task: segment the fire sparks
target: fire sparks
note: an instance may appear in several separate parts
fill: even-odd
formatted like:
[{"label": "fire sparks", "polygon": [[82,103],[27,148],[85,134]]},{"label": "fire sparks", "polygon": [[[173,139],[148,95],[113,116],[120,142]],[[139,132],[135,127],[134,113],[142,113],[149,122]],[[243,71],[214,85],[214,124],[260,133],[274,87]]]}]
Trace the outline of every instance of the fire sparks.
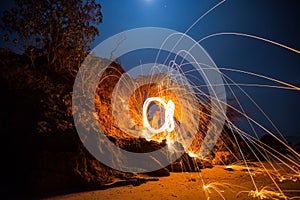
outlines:
[{"label": "fire sparks", "polygon": [[209,195],[209,194],[213,192],[210,190],[214,190],[222,199],[226,200],[226,199],[222,193],[224,193],[224,190],[220,188],[222,188],[227,184],[215,183],[209,183],[211,184],[203,185],[203,188],[206,194],[208,200],[209,198],[210,200]]},{"label": "fire sparks", "polygon": [[277,191],[270,187],[266,186],[267,187],[263,187],[261,190],[251,191],[250,190],[249,196],[250,196],[254,198],[258,198],[262,200],[265,199],[289,199],[284,193],[280,192]]},{"label": "fire sparks", "polygon": [[[211,60],[202,61],[197,59],[197,55],[192,54],[199,43],[211,37],[222,35],[235,35],[253,38],[274,44],[300,54],[297,51],[269,40],[244,34],[234,33],[217,33],[204,38],[192,45],[190,49],[175,48],[186,34],[179,35],[178,43],[174,46],[176,58],[170,61],[169,66],[155,63],[150,66],[148,72],[138,77],[133,75],[134,73],[122,76],[112,96],[114,108],[113,113],[119,128],[129,135],[143,137],[148,141],[153,140],[166,143],[170,151],[175,148],[175,143],[180,143],[190,157],[194,158],[195,164],[199,164],[213,149],[220,137],[218,133],[224,130],[224,124],[234,132],[230,147],[226,147],[226,141],[220,158],[232,155],[233,159],[226,163],[230,163],[234,160],[240,160],[240,162],[227,165],[226,168],[241,171],[250,177],[251,185],[244,191],[252,197],[263,199],[271,198],[278,199],[287,199],[287,191],[281,189],[281,183],[289,181],[298,182],[300,175],[298,168],[300,168],[299,159],[300,154],[286,143],[280,132],[263,110],[241,86],[267,87],[272,88],[299,91],[299,87],[290,84],[273,78],[250,72],[234,69],[216,67]],[[249,84],[237,83],[223,71],[249,76],[273,83],[273,85]],[[208,184],[203,182],[203,188],[206,193],[216,192],[224,199],[225,188],[233,187],[231,185],[212,183]],[[228,115],[226,108],[236,111],[252,130],[247,132],[234,124]],[[259,115],[265,119],[269,124],[263,124],[247,114],[241,101],[245,97],[253,106]],[[263,133],[268,135],[289,151],[292,157],[288,157],[276,147],[261,142],[258,136]],[[216,95],[225,93],[224,85],[230,95],[235,100],[237,105],[233,106],[226,102],[226,95]],[[149,108],[154,104],[161,108],[150,117]],[[207,105],[208,112],[203,111],[203,116],[198,116],[201,110],[199,105]],[[258,184],[256,178],[261,175],[266,182],[262,185]],[[245,154],[250,153],[254,155],[255,162],[249,161]],[[205,93],[197,83],[206,83]],[[205,77],[210,73],[216,75],[216,80],[220,79],[223,81],[214,81],[215,77]],[[186,74],[196,83],[190,85]],[[174,35],[170,35],[163,43],[162,50],[164,45]],[[146,71],[143,65],[139,67],[137,71]],[[178,63],[179,53],[184,59]],[[244,147],[240,146],[239,142],[245,142]],[[128,118],[132,118],[131,125],[129,122]],[[243,97],[238,99],[237,93]],[[232,152],[233,147],[238,150]],[[197,139],[193,138],[201,134]],[[144,95],[150,96],[146,99]],[[264,186],[269,184],[273,186]],[[159,71],[154,73],[151,71]],[[296,166],[296,169],[291,166]]]}]

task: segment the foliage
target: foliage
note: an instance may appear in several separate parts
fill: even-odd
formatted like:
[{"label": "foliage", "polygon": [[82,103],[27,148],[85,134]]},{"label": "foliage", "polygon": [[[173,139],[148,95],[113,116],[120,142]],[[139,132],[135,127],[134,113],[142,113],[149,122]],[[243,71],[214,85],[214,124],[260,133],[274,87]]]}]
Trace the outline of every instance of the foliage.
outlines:
[{"label": "foliage", "polygon": [[[1,28],[8,33],[4,35],[4,40],[10,43],[14,50],[24,54],[30,58],[32,65],[36,65],[37,58],[41,57],[45,57],[47,61],[46,65],[52,70],[61,72],[74,74],[85,56],[90,49],[89,45],[99,33],[97,27],[102,21],[101,5],[92,0],[83,1],[79,0],[66,1],[64,0],[16,0],[16,6],[10,10],[3,12],[1,23]],[[9,40],[12,33],[17,36]]]},{"label": "foliage", "polygon": [[99,33],[97,27],[102,21],[101,6],[94,0],[74,0],[70,1],[58,0],[16,0],[15,5],[12,9],[3,12],[0,24],[1,29],[6,33],[3,38],[8,48],[0,50],[1,64],[1,68],[0,79],[2,79],[9,90],[22,90],[31,91],[30,97],[34,93],[40,104],[41,116],[37,125],[39,132],[53,132],[72,128],[73,124],[71,106],[71,95],[74,79],[80,65],[90,49],[90,44]]}]

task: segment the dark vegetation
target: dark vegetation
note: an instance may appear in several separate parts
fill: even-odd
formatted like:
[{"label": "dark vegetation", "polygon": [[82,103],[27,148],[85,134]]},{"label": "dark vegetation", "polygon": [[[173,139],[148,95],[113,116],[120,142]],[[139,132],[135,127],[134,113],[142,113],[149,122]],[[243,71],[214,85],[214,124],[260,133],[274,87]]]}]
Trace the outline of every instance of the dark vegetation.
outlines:
[{"label": "dark vegetation", "polygon": [[[35,1],[25,0],[16,0],[13,8],[2,13],[0,26],[3,37],[0,42],[4,45],[0,52],[1,114],[2,151],[3,157],[1,188],[1,192],[12,198],[16,196],[20,197],[25,195],[36,193],[41,194],[48,191],[54,191],[78,185],[83,186],[85,181],[69,178],[73,177],[89,177],[91,182],[96,182],[96,178],[106,180],[101,174],[110,174],[93,170],[93,175],[98,177],[93,179],[88,173],[89,169],[85,169],[79,163],[96,167],[101,164],[92,159],[82,160],[80,144],[73,126],[73,122],[71,106],[71,93],[74,80],[81,63],[90,50],[90,44],[99,33],[97,27],[102,21],[101,5],[93,0],[84,1],[40,0]],[[85,157],[89,156],[86,151]]]}]

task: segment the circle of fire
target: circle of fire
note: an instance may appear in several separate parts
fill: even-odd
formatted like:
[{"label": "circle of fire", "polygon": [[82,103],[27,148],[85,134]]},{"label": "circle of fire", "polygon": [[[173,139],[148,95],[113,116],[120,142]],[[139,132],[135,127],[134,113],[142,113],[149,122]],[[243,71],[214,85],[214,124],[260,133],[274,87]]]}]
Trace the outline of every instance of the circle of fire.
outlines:
[{"label": "circle of fire", "polygon": [[[99,79],[112,62],[112,52],[114,52],[114,57],[118,58],[127,53],[141,49],[155,49],[160,51],[166,51],[181,57],[191,64],[197,74],[203,78],[208,87],[209,96],[211,100],[211,117],[207,133],[203,141],[199,151],[199,155],[204,156],[210,151],[216,143],[220,134],[225,121],[226,99],[226,95],[221,74],[213,61],[205,50],[192,38],[184,33],[177,32],[169,29],[153,27],[142,28],[129,30],[111,37],[99,44],[87,57],[82,64],[77,74],[73,88],[72,103],[73,116],[76,129],[81,140],[89,152],[98,160],[104,164],[114,169],[125,172],[136,172],[141,173],[155,171],[167,166],[184,154],[185,150],[176,146],[172,147],[177,151],[170,151],[168,145],[155,151],[141,153],[129,152],[117,146],[107,137],[99,124],[95,106],[95,89],[99,84]],[[186,78],[179,65],[174,65],[168,66],[164,64],[158,65],[157,60],[153,63],[142,64],[144,66],[134,68],[122,75],[111,96],[112,112],[113,116],[117,123],[117,127],[113,127],[129,134],[137,135],[141,133],[140,126],[130,119],[128,101],[132,93],[141,85],[148,84],[147,80],[154,84],[153,79],[144,79],[145,75],[153,75],[156,68],[159,73],[163,73],[167,75],[167,79],[156,80],[157,84],[167,85],[173,82],[182,87],[170,88],[176,96],[181,107],[181,122],[175,134],[179,136],[175,139],[185,147],[189,147],[197,133],[199,110],[199,100],[195,91],[201,92],[199,88],[194,88]],[[173,130],[174,121],[170,120],[175,108],[174,102],[166,104],[165,108],[169,110],[165,118],[166,123],[161,130]],[[116,50],[115,45],[122,34],[126,34],[126,39]],[[104,110],[101,114],[107,114]],[[142,79],[138,79],[141,74]],[[154,132],[159,131],[154,128]],[[149,65],[151,67],[143,67]],[[204,66],[209,69],[202,68]]]},{"label": "circle of fire", "polygon": [[[167,105],[164,100],[159,97],[152,97],[146,99],[143,105],[143,125],[151,132],[155,134],[158,133],[160,133],[167,130],[168,132],[172,132],[173,131],[175,127],[174,120],[174,115],[175,105],[172,100],[168,100]],[[160,103],[164,107],[165,111],[165,121],[163,125],[158,129],[154,129],[154,128],[150,126],[147,115],[148,108],[151,102],[153,102],[156,101]]]}]

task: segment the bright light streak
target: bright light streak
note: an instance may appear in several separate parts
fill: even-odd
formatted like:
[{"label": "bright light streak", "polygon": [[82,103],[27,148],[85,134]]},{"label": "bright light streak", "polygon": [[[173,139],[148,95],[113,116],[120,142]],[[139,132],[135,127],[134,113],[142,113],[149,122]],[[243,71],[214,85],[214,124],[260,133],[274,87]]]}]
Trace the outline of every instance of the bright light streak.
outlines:
[{"label": "bright light streak", "polygon": [[198,157],[198,155],[190,151],[188,151],[188,155],[191,157],[195,157],[193,158]]},{"label": "bright light streak", "polygon": [[[165,102],[162,98],[158,97],[152,97],[146,99],[143,105],[143,124],[150,132],[155,134],[160,133],[166,131],[171,132],[174,130],[175,126],[174,119],[174,115],[175,105],[172,100],[169,100],[167,104]],[[153,101],[159,102],[164,107],[165,111],[165,122],[160,128],[156,129],[152,127],[149,123],[147,115],[148,108],[151,102],[155,102]]]}]

